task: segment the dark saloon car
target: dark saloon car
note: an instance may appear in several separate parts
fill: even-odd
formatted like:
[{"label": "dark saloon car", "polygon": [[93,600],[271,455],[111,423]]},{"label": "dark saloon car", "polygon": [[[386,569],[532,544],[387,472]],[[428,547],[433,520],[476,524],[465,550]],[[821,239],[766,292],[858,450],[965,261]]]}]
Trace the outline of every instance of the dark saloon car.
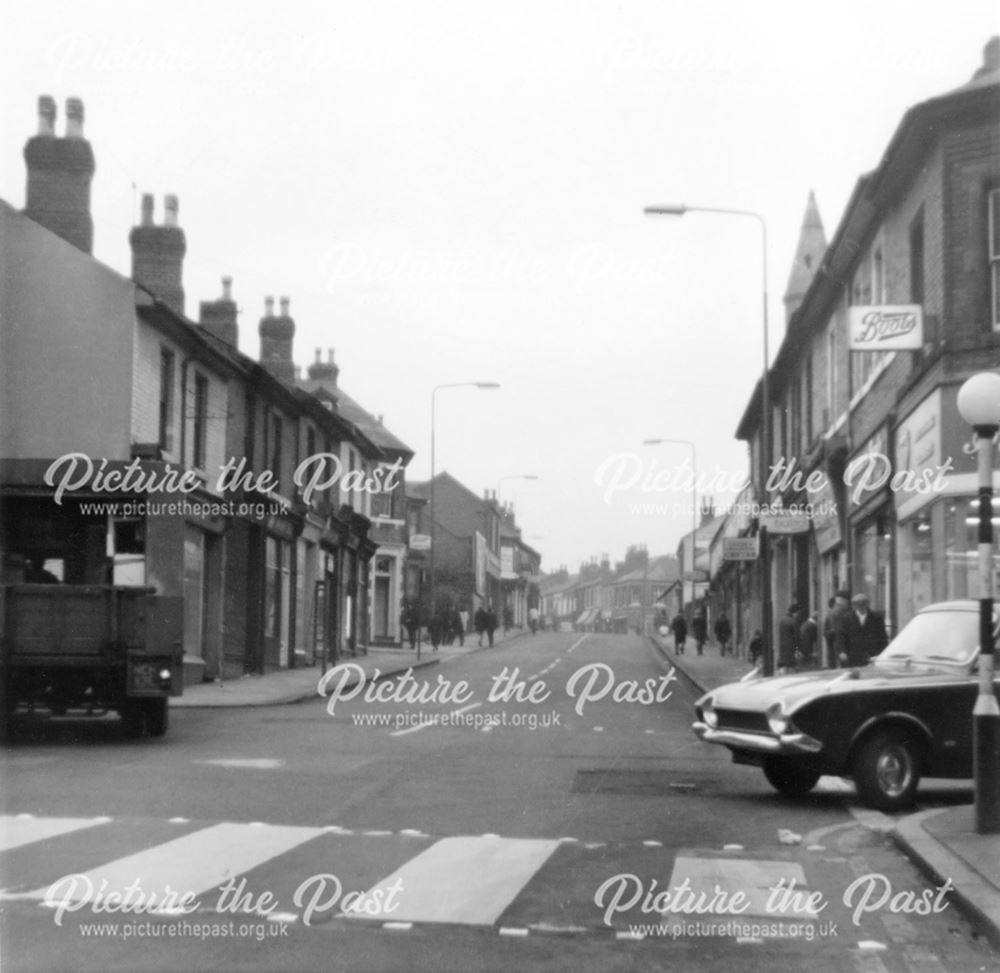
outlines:
[{"label": "dark saloon car", "polygon": [[[766,678],[751,677],[713,690],[697,700],[694,731],[700,739],[728,747],[735,762],[760,766],[771,785],[784,795],[799,796],[811,791],[822,774],[852,778],[863,803],[886,812],[910,805],[921,777],[964,778],[972,777],[973,708],[978,690],[979,604],[973,601],[956,601],[927,606],[914,617],[881,653],[865,667],[816,671]],[[994,692],[1000,694],[1000,681],[994,681]]]}]

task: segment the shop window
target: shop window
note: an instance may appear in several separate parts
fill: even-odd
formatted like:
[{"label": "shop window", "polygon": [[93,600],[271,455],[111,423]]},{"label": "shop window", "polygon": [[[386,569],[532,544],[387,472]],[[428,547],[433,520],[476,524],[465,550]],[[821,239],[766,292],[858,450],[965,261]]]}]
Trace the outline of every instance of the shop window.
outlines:
[{"label": "shop window", "polygon": [[933,534],[931,516],[928,512],[907,522],[899,527],[899,562],[900,622],[905,624],[918,610],[933,602]]},{"label": "shop window", "polygon": [[[980,594],[978,547],[978,500],[960,499],[948,503],[945,518],[946,599],[979,598]],[[993,498],[993,528],[995,532],[1000,525],[1000,498]],[[1000,555],[993,553],[994,579],[998,580],[997,570],[1000,565]]]}]

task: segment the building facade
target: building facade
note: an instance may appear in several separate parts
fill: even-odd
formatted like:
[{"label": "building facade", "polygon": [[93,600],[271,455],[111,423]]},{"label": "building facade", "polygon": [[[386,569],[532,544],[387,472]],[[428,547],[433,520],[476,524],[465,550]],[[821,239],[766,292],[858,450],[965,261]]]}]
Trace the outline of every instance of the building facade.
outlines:
[{"label": "building facade", "polygon": [[[771,456],[761,456],[760,387],[745,410],[737,435],[749,443],[757,498],[808,510],[808,530],[772,537],[767,567],[776,619],[791,601],[822,610],[840,587],[867,593],[895,631],[926,603],[975,593],[974,527],[970,523],[975,486],[974,459],[963,449],[971,434],[957,415],[957,388],[974,372],[1000,369],[1000,129],[1000,37],[987,44],[982,64],[968,83],[907,110],[876,169],[860,178],[840,224],[800,293],[789,293],[787,332],[770,373]],[[916,348],[891,350],[893,333],[922,318],[922,339]],[[916,307],[920,317],[897,310]]]}]

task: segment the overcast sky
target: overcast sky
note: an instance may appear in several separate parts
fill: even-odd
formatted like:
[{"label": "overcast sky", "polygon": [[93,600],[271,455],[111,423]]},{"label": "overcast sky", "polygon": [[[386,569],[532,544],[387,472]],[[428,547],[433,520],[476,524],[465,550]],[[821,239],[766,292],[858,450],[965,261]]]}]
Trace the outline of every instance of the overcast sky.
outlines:
[{"label": "overcast sky", "polygon": [[[23,143],[35,131],[37,95],[54,95],[63,131],[66,96],[82,97],[97,166],[92,198],[96,257],[125,274],[131,272],[127,236],[142,192],[154,192],[159,222],[164,193],[176,193],[189,246],[183,275],[190,318],[230,274],[241,313],[240,347],[256,358],[264,295],[291,297],[297,363],[308,365],[316,347],[335,347],[342,386],[415,450],[411,479],[429,474],[431,390],[438,383],[499,381],[501,391],[449,390],[438,393],[437,463],[479,493],[519,473],[540,478],[499,484],[548,570],[645,543],[654,555],[672,550],[691,522],[688,492],[608,491],[608,479],[623,453],[630,474],[678,468],[691,453],[687,446],[642,447],[651,436],[695,441],[699,473],[732,480],[746,471],[746,449],[733,435],[762,367],[760,236],[753,221],[691,214],[682,219],[644,219],[643,205],[669,202],[757,210],[768,222],[772,359],[784,333],[783,295],[809,190],[814,189],[829,238],[858,176],[876,166],[906,107],[964,83],[980,64],[983,45],[999,26],[995,0],[869,0],[820,5],[795,2],[468,2],[115,3],[7,3],[0,77],[0,196],[18,208],[24,205]],[[678,504],[677,513],[643,513],[636,503]]]}]

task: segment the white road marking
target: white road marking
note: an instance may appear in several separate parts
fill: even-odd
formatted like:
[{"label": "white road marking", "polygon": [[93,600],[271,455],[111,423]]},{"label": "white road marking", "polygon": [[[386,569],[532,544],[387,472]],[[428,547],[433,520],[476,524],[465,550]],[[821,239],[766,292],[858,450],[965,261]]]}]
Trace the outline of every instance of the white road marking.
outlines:
[{"label": "white road marking", "polygon": [[783,879],[786,887],[794,880],[794,892],[808,892],[804,871],[801,865],[795,862],[694,857],[677,855],[669,883],[670,887],[676,887],[687,879],[694,894],[703,893],[709,900],[714,893],[716,886],[730,894],[741,891],[746,895],[749,906],[741,915],[812,919],[816,918],[815,914],[801,908],[777,909],[774,904],[768,909],[772,889]]},{"label": "white road marking", "polygon": [[[558,840],[508,839],[489,836],[444,838],[410,860],[366,892],[364,898],[369,901],[386,900],[391,890],[395,890],[393,921],[434,922],[473,925],[493,925],[525,885],[559,846]],[[347,914],[348,919],[364,919],[363,915]]]},{"label": "white road marking", "polygon": [[589,636],[589,633],[588,633],[581,636],[568,650],[568,654],[572,654],[578,646],[584,642]]},{"label": "white road marking", "polygon": [[[392,732],[389,736],[396,737],[420,731],[429,727],[438,725],[440,718],[437,714],[434,716],[411,727]],[[449,718],[482,706],[482,702],[475,702],[447,714]]]},{"label": "white road marking", "polygon": [[197,759],[192,762],[196,764],[211,765],[241,769],[276,769],[284,765],[284,761],[271,758],[215,758],[211,759]]},{"label": "white road marking", "polygon": [[0,851],[4,851],[28,844],[104,823],[111,819],[103,818],[35,818],[30,815],[0,816]]},{"label": "white road marking", "polygon": [[[79,878],[59,889],[58,901],[87,902],[99,894],[105,898],[113,892],[124,895],[127,888],[137,881],[147,899],[154,895],[160,900],[168,894],[168,887],[177,897],[191,892],[196,897],[218,888],[234,876],[247,871],[323,833],[323,828],[272,825],[256,826],[233,823],[221,823],[107,863],[84,874],[85,881]],[[46,899],[51,887],[43,887],[16,897],[35,899]]]}]

